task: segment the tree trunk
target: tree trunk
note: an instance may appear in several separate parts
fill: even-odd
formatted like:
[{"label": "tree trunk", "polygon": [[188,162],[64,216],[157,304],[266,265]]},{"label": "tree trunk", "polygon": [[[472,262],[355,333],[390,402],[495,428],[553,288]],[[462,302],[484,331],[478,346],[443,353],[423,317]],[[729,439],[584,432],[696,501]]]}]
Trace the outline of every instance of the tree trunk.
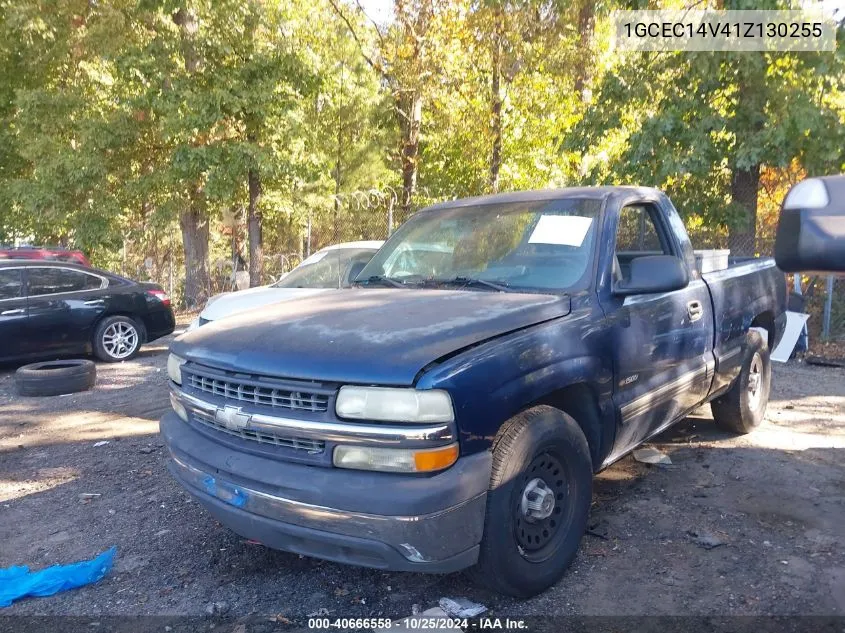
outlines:
[{"label": "tree trunk", "polygon": [[261,285],[263,278],[263,251],[262,218],[259,206],[262,194],[262,188],[259,174],[257,169],[249,169],[248,174],[248,186],[249,192],[248,213],[249,271],[250,287],[255,287]]},{"label": "tree trunk", "polygon": [[[187,183],[190,192],[187,207],[180,212],[180,226],[182,235],[186,274],[184,302],[188,309],[200,308],[207,300],[210,286],[208,271],[209,227],[205,206],[205,197],[202,183],[199,180]],[[190,74],[197,72],[202,64],[196,49],[194,38],[198,30],[198,22],[196,14],[191,10],[181,7],[172,16],[173,22],[179,27],[182,52],[185,70]]]},{"label": "tree trunk", "polygon": [[180,39],[185,70],[189,73],[194,73],[200,68],[200,59],[196,51],[195,43],[193,39],[198,30],[198,24],[197,17],[193,10],[180,7],[172,16],[173,22],[180,27]]},{"label": "tree trunk", "polygon": [[489,183],[492,193],[498,192],[499,186],[499,176],[502,159],[502,111],[503,101],[501,91],[501,67],[502,41],[498,23],[492,46],[491,89],[491,128],[493,139],[490,163]]},{"label": "tree trunk", "polygon": [[758,164],[748,169],[734,168],[731,181],[731,193],[733,202],[742,212],[742,216],[729,225],[729,237],[728,244],[732,255],[747,256],[755,256],[756,248],[756,234],[758,193],[760,177],[760,165]]},{"label": "tree trunk", "polygon": [[413,196],[416,190],[418,171],[419,138],[420,134],[422,109],[422,98],[418,89],[413,89],[403,100],[405,107],[399,110],[407,115],[402,128],[403,135],[402,144],[402,183],[403,187],[402,204],[403,218],[407,218],[411,210]]},{"label": "tree trunk", "polygon": [[202,206],[202,192],[193,192],[189,206],[180,213],[180,222],[185,260],[185,289],[184,300],[186,308],[190,310],[202,307],[207,299],[209,292],[209,280],[207,264],[208,256],[209,232],[208,218]]},{"label": "tree trunk", "polygon": [[338,120],[336,159],[335,169],[333,170],[334,188],[333,221],[333,242],[340,242],[339,238],[340,228],[339,224],[340,208],[340,198],[342,175],[342,154],[343,146],[342,121]]},{"label": "tree trunk", "polygon": [[581,0],[578,15],[579,49],[576,54],[575,80],[574,85],[576,92],[581,95],[582,100],[586,100],[586,88],[589,82],[593,65],[592,58],[592,42],[595,24],[595,3],[585,0]]}]

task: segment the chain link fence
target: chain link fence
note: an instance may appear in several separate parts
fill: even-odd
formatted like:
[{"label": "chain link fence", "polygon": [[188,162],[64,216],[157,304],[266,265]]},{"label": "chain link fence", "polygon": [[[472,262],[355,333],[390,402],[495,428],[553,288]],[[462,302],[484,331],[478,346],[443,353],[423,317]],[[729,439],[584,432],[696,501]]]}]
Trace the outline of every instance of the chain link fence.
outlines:
[{"label": "chain link fence", "polygon": [[[803,307],[805,312],[810,315],[807,325],[812,348],[814,343],[833,344],[845,347],[845,278],[832,275],[824,276],[798,276],[801,289]],[[793,276],[791,288],[795,288],[795,276]]]}]

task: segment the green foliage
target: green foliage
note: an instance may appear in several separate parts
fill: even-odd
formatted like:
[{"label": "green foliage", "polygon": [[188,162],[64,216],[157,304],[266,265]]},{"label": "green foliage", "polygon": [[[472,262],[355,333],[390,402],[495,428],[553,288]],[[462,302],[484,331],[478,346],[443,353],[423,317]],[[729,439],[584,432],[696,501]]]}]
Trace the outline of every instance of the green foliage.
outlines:
[{"label": "green foliage", "polygon": [[[184,263],[179,220],[188,208],[211,220],[211,260],[231,259],[232,243],[243,252],[243,219],[248,201],[247,173],[260,176],[265,253],[301,256],[310,217],[314,248],[334,240],[384,237],[388,207],[393,203],[396,223],[403,219],[397,204],[408,168],[419,170],[415,207],[440,198],[489,192],[497,135],[500,131],[498,185],[503,190],[585,183],[637,183],[665,188],[699,232],[723,232],[750,213],[734,196],[736,174],[760,169],[767,175],[835,172],[845,170],[845,58],[842,27],[836,53],[620,53],[607,49],[607,13],[613,3],[588,4],[581,0],[395,0],[395,22],[375,27],[353,2],[338,0],[0,0],[0,242],[22,240],[78,246],[103,266],[164,281]],[[418,154],[402,157],[409,141],[414,98],[421,106]],[[233,234],[223,228],[223,217],[242,221]],[[496,116],[495,75],[501,112]]]},{"label": "green foliage", "polygon": [[737,225],[747,211],[731,197],[732,176],[739,171],[762,167],[785,169],[797,160],[809,174],[839,172],[845,165],[845,126],[843,122],[842,95],[845,88],[845,68],[841,48],[834,53],[622,53],[602,80],[590,108],[563,147],[577,161],[583,183],[640,184],[665,188],[683,214],[715,226]]}]

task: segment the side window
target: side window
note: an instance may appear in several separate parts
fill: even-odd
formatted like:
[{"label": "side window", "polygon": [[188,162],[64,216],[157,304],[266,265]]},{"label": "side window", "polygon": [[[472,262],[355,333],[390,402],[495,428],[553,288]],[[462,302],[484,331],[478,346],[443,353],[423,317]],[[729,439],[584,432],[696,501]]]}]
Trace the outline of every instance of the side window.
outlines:
[{"label": "side window", "polygon": [[28,272],[28,296],[34,296],[83,291],[100,288],[102,284],[101,279],[92,275],[79,271],[55,267],[56,268],[30,268]]},{"label": "side window", "polygon": [[654,218],[655,211],[649,205],[632,205],[623,208],[620,212],[619,222],[616,239],[614,278],[618,282],[629,280],[630,263],[633,258],[650,255],[672,254],[671,249],[659,230]]},{"label": "side window", "polygon": [[22,296],[22,273],[21,269],[0,269],[0,300],[19,298]]}]

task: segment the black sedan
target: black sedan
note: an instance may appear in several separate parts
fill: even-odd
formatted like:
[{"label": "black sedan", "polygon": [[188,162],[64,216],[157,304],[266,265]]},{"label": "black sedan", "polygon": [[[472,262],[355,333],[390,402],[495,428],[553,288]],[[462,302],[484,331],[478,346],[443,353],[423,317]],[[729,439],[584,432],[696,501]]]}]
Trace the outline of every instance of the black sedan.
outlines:
[{"label": "black sedan", "polygon": [[115,362],[129,359],[136,355],[142,344],[171,333],[176,325],[169,298],[159,285],[135,282],[107,272],[70,263],[55,263],[38,260],[0,260],[0,361],[52,357],[91,352],[103,361]]}]

